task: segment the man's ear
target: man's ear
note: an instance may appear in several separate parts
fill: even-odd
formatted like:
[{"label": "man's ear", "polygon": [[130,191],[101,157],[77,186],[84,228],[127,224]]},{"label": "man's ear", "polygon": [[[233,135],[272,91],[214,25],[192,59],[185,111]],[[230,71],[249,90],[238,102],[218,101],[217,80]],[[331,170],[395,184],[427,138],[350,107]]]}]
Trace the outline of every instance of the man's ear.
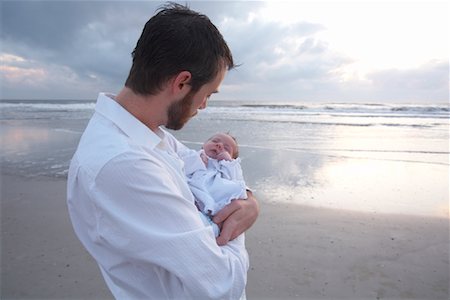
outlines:
[{"label": "man's ear", "polygon": [[181,71],[181,72],[177,74],[174,78],[172,82],[172,90],[173,94],[179,96],[183,97],[187,95],[190,91],[192,87],[191,86],[190,84],[192,77],[191,73],[188,71]]}]

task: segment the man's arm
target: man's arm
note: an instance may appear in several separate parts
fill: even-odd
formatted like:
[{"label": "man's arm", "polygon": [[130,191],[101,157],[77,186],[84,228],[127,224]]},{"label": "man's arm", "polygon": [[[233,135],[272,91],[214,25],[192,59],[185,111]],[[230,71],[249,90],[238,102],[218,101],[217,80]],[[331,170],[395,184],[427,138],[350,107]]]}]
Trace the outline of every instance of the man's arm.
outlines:
[{"label": "man's arm", "polygon": [[247,190],[247,199],[243,200],[235,200],[226,206],[213,217],[213,221],[220,226],[222,224],[221,232],[217,240],[218,245],[226,245],[229,241],[234,239],[247,230],[254,224],[259,214],[259,204],[251,191]]},{"label": "man's arm", "polygon": [[96,226],[99,237],[98,242],[110,252],[126,257],[145,271],[163,270],[160,276],[168,279],[171,283],[172,288],[182,288],[178,292],[193,298],[239,298],[245,285],[248,261],[242,237],[224,247],[218,247],[210,228],[205,227],[198,216],[198,212],[193,202],[182,195],[172,176],[165,168],[159,167],[158,161],[141,160],[132,156],[127,159],[121,159],[105,166],[96,181],[96,189],[93,193],[100,193],[102,201],[96,201],[96,207],[101,213]]}]

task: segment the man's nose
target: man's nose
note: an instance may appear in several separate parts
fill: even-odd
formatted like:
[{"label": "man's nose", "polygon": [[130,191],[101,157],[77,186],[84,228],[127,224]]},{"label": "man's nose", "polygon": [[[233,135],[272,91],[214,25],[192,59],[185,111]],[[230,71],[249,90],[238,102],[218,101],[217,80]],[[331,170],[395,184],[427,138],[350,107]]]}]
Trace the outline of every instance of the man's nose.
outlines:
[{"label": "man's nose", "polygon": [[202,110],[206,108],[207,104],[207,100],[204,100],[201,105],[200,105],[198,109]]}]

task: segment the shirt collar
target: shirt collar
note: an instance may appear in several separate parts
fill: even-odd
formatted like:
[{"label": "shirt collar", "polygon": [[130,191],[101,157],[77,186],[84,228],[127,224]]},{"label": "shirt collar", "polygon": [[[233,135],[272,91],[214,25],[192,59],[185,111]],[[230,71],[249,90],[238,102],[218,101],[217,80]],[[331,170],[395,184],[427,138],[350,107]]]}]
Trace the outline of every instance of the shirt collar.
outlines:
[{"label": "shirt collar", "polygon": [[165,134],[163,130],[159,129],[157,133],[154,132],[131,114],[118,103],[115,100],[115,95],[112,94],[100,93],[94,110],[112,122],[126,134],[135,144],[148,147],[152,149],[159,145],[165,137]]}]

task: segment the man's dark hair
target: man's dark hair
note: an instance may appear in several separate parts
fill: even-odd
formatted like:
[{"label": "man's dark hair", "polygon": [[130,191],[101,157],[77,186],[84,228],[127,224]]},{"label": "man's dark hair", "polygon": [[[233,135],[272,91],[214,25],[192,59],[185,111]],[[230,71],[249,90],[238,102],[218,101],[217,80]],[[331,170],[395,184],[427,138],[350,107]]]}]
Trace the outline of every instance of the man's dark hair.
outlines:
[{"label": "man's dark hair", "polygon": [[124,85],[138,94],[145,95],[156,94],[168,80],[182,71],[189,71],[192,76],[190,84],[194,92],[199,90],[201,86],[213,80],[221,69],[225,67],[229,70],[235,67],[230,49],[219,31],[211,22],[208,17],[191,10],[186,6],[170,2],[160,8],[158,12],[147,22],[132,54],[133,62],[129,75]]}]

